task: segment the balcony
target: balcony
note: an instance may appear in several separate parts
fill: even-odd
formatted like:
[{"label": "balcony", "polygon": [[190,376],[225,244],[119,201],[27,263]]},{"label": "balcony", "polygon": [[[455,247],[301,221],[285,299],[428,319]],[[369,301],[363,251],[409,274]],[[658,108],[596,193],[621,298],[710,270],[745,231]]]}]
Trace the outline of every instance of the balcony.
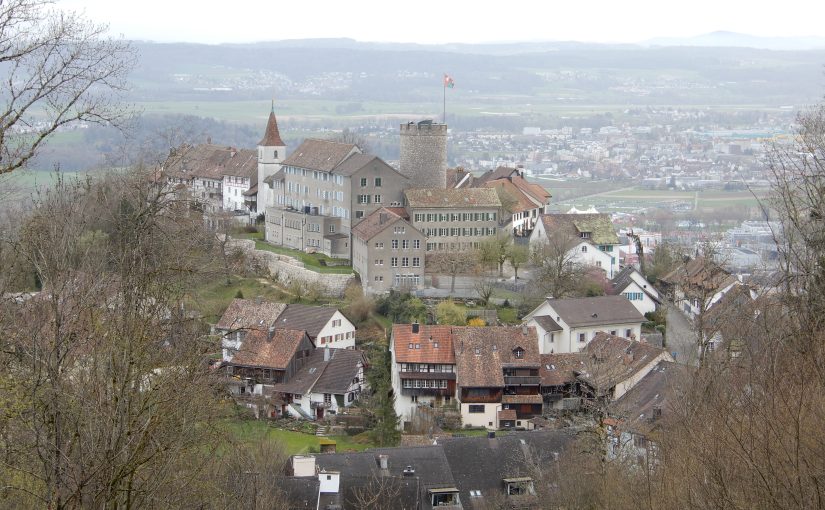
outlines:
[{"label": "balcony", "polygon": [[507,386],[538,386],[541,381],[540,376],[508,376],[504,375],[504,384]]},{"label": "balcony", "polygon": [[407,396],[451,396],[451,397],[455,395],[455,391],[449,388],[401,388],[401,394]]},{"label": "balcony", "polygon": [[310,403],[310,407],[313,409],[322,408],[327,409],[331,407],[331,401],[329,402],[320,402],[314,401]]}]

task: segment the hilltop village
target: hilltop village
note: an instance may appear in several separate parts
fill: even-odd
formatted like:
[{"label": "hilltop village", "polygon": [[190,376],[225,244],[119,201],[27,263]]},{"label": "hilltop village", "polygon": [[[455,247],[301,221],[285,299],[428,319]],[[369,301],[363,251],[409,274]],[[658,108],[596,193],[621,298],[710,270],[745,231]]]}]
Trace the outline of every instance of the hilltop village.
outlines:
[{"label": "hilltop village", "polygon": [[[552,194],[518,167],[499,167],[479,174],[447,166],[447,126],[430,120],[399,125],[400,160],[397,167],[366,153],[353,140],[307,139],[288,154],[273,107],[256,150],[211,144],[177,146],[152,178],[169,192],[190,201],[235,256],[258,275],[288,291],[288,302],[237,296],[210,328],[222,349],[213,367],[225,374],[228,394],[257,420],[307,424],[321,437],[319,455],[293,455],[280,482],[294,508],[363,508],[353,503],[376,491],[375,497],[397,499],[397,508],[540,508],[540,494],[555,482],[551,466],[581,431],[597,427],[606,457],[644,464],[655,458],[655,430],[688,369],[714,356],[738,359],[746,345],[740,333],[721,318],[761,309],[776,286],[768,276],[746,278],[730,271],[708,253],[681,252],[646,231],[616,228],[612,216],[592,210],[550,213]],[[403,447],[340,452],[331,436],[366,426],[377,428]],[[376,323],[372,318],[380,312],[388,322]],[[393,490],[375,489],[376,479]]]}]

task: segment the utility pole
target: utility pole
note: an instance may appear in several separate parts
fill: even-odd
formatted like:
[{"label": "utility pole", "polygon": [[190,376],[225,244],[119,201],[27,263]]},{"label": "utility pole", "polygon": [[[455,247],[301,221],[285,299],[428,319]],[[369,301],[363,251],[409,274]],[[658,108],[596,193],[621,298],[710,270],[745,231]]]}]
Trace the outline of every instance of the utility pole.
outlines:
[{"label": "utility pole", "polygon": [[252,510],[257,510],[257,478],[260,472],[254,471],[245,471],[244,474],[252,476],[253,480],[253,485],[252,506]]}]

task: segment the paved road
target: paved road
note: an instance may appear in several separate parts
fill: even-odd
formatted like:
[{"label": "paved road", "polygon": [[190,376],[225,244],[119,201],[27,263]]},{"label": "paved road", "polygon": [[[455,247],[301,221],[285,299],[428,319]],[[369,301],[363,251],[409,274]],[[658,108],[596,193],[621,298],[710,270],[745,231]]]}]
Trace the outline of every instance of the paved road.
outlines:
[{"label": "paved road", "polygon": [[673,304],[667,303],[667,316],[666,347],[675,357],[677,362],[692,365],[698,365],[698,355],[696,345],[696,335],[693,328],[692,322],[680,311]]}]

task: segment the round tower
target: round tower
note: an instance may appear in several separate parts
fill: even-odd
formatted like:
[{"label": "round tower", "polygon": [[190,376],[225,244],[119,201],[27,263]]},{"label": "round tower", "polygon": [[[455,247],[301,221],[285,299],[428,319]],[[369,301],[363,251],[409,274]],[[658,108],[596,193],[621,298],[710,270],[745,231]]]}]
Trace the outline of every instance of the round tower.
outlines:
[{"label": "round tower", "polygon": [[417,123],[411,122],[400,125],[400,153],[399,172],[410,180],[414,188],[446,188],[447,152],[447,125],[426,120]]}]

